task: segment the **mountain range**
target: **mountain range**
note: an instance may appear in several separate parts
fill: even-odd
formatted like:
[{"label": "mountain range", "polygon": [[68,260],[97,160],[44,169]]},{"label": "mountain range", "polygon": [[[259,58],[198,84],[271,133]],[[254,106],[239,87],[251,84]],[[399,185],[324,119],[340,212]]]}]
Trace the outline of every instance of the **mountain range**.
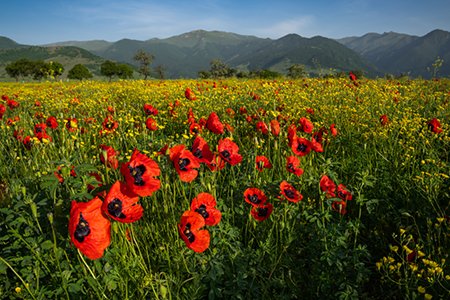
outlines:
[{"label": "mountain range", "polygon": [[450,31],[435,30],[421,37],[393,32],[383,33],[369,33],[359,37],[349,37],[335,40],[319,36],[308,38],[295,34],[289,34],[278,39],[263,38],[226,32],[197,30],[163,39],[155,38],[143,41],[127,39],[111,42],[102,40],[82,41],[69,41],[37,46],[21,45],[6,37],[0,37],[0,78],[6,64],[19,58],[50,60],[59,61],[67,68],[75,63],[82,63],[88,66],[94,73],[99,74],[100,65],[105,59],[136,65],[132,56],[141,49],[155,56],[152,66],[163,66],[167,78],[188,78],[197,77],[199,71],[209,70],[211,60],[219,59],[231,67],[244,71],[267,69],[283,73],[293,64],[303,64],[308,72],[314,75],[326,73],[330,70],[347,72],[351,70],[359,70],[372,77],[384,75],[388,73],[393,75],[408,74],[412,76],[430,77],[432,64],[440,57],[444,62],[439,70],[439,76],[450,76]]}]

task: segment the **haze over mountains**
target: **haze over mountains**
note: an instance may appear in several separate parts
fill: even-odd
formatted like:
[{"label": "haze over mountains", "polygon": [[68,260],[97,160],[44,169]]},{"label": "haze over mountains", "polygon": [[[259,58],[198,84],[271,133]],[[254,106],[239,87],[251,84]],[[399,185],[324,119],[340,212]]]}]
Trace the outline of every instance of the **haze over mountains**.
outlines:
[{"label": "haze over mountains", "polygon": [[444,60],[439,76],[450,76],[450,31],[435,30],[421,37],[392,32],[380,34],[370,33],[360,37],[351,37],[335,40],[319,36],[307,38],[292,33],[276,40],[226,32],[198,30],[163,39],[151,39],[144,41],[125,39],[113,42],[99,40],[89,41],[70,41],[55,43],[51,45],[35,46],[20,45],[7,37],[0,37],[0,76],[6,64],[19,58],[50,60],[59,61],[65,66],[76,61],[86,64],[95,73],[99,74],[99,66],[105,59],[134,64],[133,56],[138,50],[142,49],[154,55],[153,67],[160,65],[165,67],[167,78],[197,77],[199,71],[209,69],[211,60],[220,59],[231,67],[244,71],[267,69],[283,73],[293,64],[304,64],[309,72],[316,74],[332,70],[339,71],[362,70],[369,76],[382,76],[388,73],[393,75],[406,74],[413,76],[431,77],[430,68],[438,57]]}]

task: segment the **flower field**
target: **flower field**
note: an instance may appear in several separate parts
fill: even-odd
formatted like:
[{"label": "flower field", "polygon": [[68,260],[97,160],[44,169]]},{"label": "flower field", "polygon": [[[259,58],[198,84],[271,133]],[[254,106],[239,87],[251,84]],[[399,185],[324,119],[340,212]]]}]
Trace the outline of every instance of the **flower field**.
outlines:
[{"label": "flower field", "polygon": [[337,79],[197,81],[193,80],[96,82],[0,83],[0,299],[380,299],[444,299],[450,294],[450,80],[358,80],[354,77]]}]

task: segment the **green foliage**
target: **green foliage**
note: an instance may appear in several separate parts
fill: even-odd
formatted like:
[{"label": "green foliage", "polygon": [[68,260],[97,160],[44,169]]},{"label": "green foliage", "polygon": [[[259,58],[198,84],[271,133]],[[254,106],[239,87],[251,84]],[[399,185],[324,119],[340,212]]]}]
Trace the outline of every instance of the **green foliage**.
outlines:
[{"label": "green foliage", "polygon": [[73,67],[73,68],[69,70],[68,77],[70,79],[75,79],[79,80],[88,79],[93,77],[88,68],[83,65],[79,64],[78,64]]},{"label": "green foliage", "polygon": [[136,52],[133,58],[135,61],[139,63],[139,73],[144,76],[144,80],[148,79],[147,78],[151,73],[151,71],[150,66],[154,58],[153,54],[148,53],[141,49]]}]

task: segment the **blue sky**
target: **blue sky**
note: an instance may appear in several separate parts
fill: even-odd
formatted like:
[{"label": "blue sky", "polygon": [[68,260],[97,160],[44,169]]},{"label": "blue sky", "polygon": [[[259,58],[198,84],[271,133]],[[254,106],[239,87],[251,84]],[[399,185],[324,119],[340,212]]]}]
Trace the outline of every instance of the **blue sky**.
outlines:
[{"label": "blue sky", "polygon": [[166,0],[46,0],[2,0],[0,15],[0,36],[6,36],[19,43],[35,45],[61,41],[102,39],[109,41],[116,41],[125,38],[144,40],[152,38],[164,38],[198,29],[227,31],[247,35],[277,39],[291,32],[306,37],[319,35],[331,38],[338,38],[350,36],[360,36],[369,32],[381,33],[391,31],[421,36],[435,29],[450,30],[450,0],[390,0],[344,0],[340,1],[320,0],[303,1],[299,0],[249,0],[230,0],[226,1],[212,0],[201,1],[197,0],[182,1]]}]

